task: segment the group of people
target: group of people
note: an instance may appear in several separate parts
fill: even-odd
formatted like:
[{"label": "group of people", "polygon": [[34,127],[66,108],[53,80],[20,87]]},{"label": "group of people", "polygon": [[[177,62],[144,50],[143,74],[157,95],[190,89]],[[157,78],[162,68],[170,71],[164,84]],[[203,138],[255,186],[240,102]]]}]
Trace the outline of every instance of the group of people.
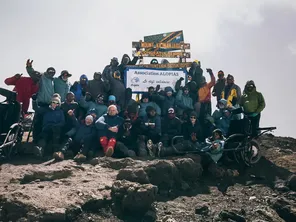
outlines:
[{"label": "group of people", "polygon": [[[17,93],[17,100],[22,103],[22,112],[26,115],[32,97],[34,113],[33,140],[37,157],[42,157],[46,151],[53,152],[53,157],[57,160],[63,160],[68,149],[72,150],[75,154],[74,160],[82,162],[89,158],[93,158],[100,149],[107,157],[123,157],[145,156],[162,157],[173,155],[177,152],[190,151],[203,148],[206,138],[211,137],[212,141],[209,146],[209,154],[211,161],[215,162],[219,161],[224,138],[228,133],[231,120],[240,119],[240,115],[232,114],[232,110],[241,107],[252,122],[252,133],[256,134],[260,119],[260,115],[265,106],[264,96],[257,91],[254,81],[248,81],[242,93],[239,86],[234,83],[234,77],[230,74],[225,78],[223,70],[218,71],[217,80],[211,68],[206,70],[211,80],[207,82],[199,61],[194,61],[187,75],[187,83],[181,84],[185,80],[181,77],[173,88],[168,86],[161,90],[159,85],[149,87],[146,92],[142,93],[140,101],[135,101],[132,97],[133,93],[131,88],[125,88],[124,81],[124,71],[127,65],[133,65],[137,63],[138,57],[131,58],[124,54],[120,64],[117,58],[112,58],[110,64],[106,66],[102,72],[95,72],[91,81],[86,74],[81,75],[80,79],[71,84],[69,79],[73,76],[66,70],[61,71],[60,75],[56,78],[56,70],[50,66],[43,74],[33,69],[33,60],[27,60],[26,67],[29,76],[25,77],[19,74],[5,80],[6,85],[14,85]],[[212,97],[216,97],[217,108],[212,114]],[[183,136],[183,140],[177,140],[172,145],[172,139],[176,136]],[[55,149],[50,151],[47,147]]]}]

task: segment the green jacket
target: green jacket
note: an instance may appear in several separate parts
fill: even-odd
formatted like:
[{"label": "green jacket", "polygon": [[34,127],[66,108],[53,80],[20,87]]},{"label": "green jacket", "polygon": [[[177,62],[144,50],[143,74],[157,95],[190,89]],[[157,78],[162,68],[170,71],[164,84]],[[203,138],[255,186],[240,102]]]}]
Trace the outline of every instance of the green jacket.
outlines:
[{"label": "green jacket", "polygon": [[66,98],[67,93],[70,92],[71,85],[69,81],[65,81],[60,77],[56,77],[58,78],[54,78],[54,89],[55,93],[58,93],[61,97],[61,101],[64,102]]},{"label": "green jacket", "polygon": [[39,89],[37,97],[37,101],[41,103],[50,104],[52,97],[52,96],[54,93],[54,85],[53,78],[47,77],[46,73],[45,73],[40,76],[36,76],[35,74],[35,70],[31,67],[26,67],[27,71],[29,75],[33,80],[37,80],[39,84]]},{"label": "green jacket", "polygon": [[259,92],[255,91],[257,90],[255,89],[251,92],[249,92],[245,91],[241,98],[240,103],[240,104],[243,108],[245,113],[261,113],[265,107],[265,101],[263,95]]}]

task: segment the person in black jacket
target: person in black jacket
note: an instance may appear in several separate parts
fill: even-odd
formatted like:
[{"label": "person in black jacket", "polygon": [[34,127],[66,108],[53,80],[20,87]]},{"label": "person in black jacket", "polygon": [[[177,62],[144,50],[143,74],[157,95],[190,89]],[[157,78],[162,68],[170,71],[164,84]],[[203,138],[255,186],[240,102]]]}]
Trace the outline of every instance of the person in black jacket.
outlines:
[{"label": "person in black jacket", "polygon": [[226,84],[226,80],[224,76],[224,73],[221,69],[218,73],[218,79],[214,87],[212,92],[212,96],[216,97],[217,99],[217,104],[221,99],[222,93],[224,89]]},{"label": "person in black jacket", "polygon": [[162,122],[162,135],[161,140],[163,144],[163,146],[169,146],[171,145],[171,141],[173,137],[182,135],[182,124],[181,120],[177,117],[176,116],[175,111],[173,108],[169,108],[167,114],[163,119]]},{"label": "person in black jacket", "polygon": [[135,65],[137,63],[138,59],[138,57],[134,57],[132,61],[129,56],[126,54],[124,54],[122,58],[121,63],[118,67],[119,72],[120,71],[121,76],[121,80],[123,83],[125,79],[124,72],[127,65]]}]

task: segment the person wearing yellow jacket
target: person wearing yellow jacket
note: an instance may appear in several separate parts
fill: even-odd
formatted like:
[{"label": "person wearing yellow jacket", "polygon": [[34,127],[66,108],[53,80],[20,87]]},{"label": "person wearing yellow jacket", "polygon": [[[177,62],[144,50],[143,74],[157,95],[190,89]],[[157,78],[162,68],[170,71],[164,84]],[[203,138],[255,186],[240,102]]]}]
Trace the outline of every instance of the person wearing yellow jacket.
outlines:
[{"label": "person wearing yellow jacket", "polygon": [[239,106],[240,104],[243,108],[244,112],[248,116],[251,121],[252,129],[252,135],[254,136],[258,135],[259,131],[258,128],[259,128],[261,113],[264,109],[266,105],[265,100],[262,94],[256,90],[256,88],[255,84],[253,80],[251,80],[246,83],[243,94],[239,102]]},{"label": "person wearing yellow jacket", "polygon": [[239,86],[234,83],[234,78],[233,76],[229,74],[226,79],[227,83],[223,91],[222,90],[221,98],[227,100],[227,106],[230,107],[236,107],[241,96],[241,90]]}]

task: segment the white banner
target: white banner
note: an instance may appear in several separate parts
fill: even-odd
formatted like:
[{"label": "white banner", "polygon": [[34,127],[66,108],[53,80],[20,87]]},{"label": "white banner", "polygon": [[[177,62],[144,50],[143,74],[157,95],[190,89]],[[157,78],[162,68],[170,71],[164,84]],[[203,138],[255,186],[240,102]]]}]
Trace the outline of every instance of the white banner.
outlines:
[{"label": "white banner", "polygon": [[184,79],[184,81],[182,81],[182,86],[184,86],[187,79],[187,73],[186,69],[157,69],[137,68],[127,68],[125,71],[125,84],[126,88],[131,88],[133,92],[140,93],[149,91],[148,90],[148,88],[152,86],[155,87],[160,84],[160,88],[163,89],[168,86],[173,87],[171,88],[175,90],[175,85],[178,79],[179,80],[182,76]]}]

